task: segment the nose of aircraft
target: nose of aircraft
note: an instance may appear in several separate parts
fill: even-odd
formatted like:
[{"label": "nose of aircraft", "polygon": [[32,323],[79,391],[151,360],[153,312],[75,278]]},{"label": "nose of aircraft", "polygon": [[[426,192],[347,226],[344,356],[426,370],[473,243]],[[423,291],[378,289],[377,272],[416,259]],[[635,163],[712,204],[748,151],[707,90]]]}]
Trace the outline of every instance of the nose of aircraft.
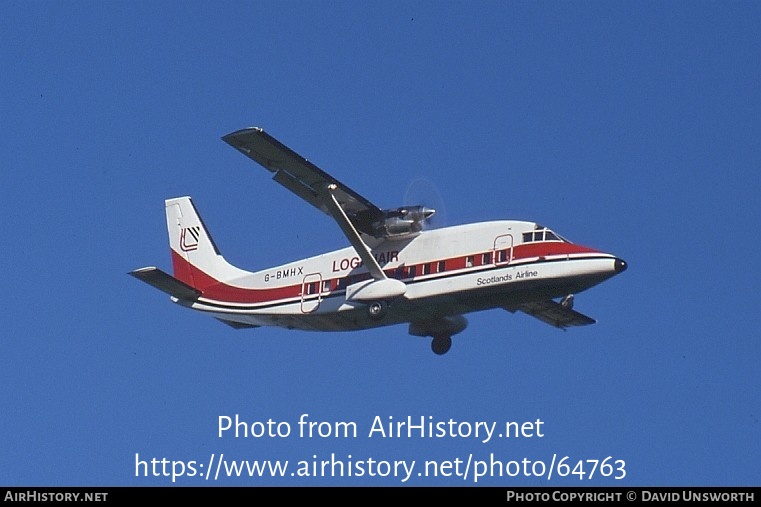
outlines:
[{"label": "nose of aircraft", "polygon": [[622,272],[626,270],[628,266],[628,265],[623,259],[617,258],[616,259],[614,263],[614,269],[616,273],[617,274]]}]

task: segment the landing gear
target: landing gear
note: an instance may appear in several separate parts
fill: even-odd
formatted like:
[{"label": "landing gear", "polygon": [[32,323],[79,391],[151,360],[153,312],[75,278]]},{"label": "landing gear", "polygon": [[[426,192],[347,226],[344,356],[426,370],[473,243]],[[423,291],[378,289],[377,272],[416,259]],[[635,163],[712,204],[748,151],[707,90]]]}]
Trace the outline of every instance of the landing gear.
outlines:
[{"label": "landing gear", "polygon": [[386,313],[388,308],[388,304],[384,301],[377,301],[372,303],[367,307],[367,311],[368,317],[372,320],[379,320],[384,317]]},{"label": "landing gear", "polygon": [[566,296],[560,301],[561,306],[569,310],[573,308],[574,298],[574,294],[570,294]]},{"label": "landing gear", "polygon": [[461,315],[448,315],[435,317],[427,320],[411,322],[409,326],[409,333],[414,336],[427,337],[432,337],[431,346],[432,351],[439,356],[445,354],[450,350],[452,343],[451,337],[465,329],[468,324],[467,320]]},{"label": "landing gear", "polygon": [[446,353],[450,350],[452,343],[451,336],[447,335],[435,335],[431,343],[431,348],[434,353],[438,355],[442,355]]}]

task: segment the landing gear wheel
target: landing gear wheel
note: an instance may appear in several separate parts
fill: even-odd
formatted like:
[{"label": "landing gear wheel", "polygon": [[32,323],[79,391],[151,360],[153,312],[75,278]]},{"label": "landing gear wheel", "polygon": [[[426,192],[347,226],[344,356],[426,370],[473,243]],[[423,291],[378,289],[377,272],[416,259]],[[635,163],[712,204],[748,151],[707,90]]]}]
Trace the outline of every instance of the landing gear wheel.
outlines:
[{"label": "landing gear wheel", "polygon": [[442,335],[444,336],[434,336],[434,337],[431,343],[431,348],[434,353],[438,355],[442,355],[446,353],[450,350],[452,343],[451,336]]},{"label": "landing gear wheel", "polygon": [[378,320],[384,317],[387,311],[388,305],[385,301],[381,301],[371,303],[367,308],[368,315],[371,320]]}]

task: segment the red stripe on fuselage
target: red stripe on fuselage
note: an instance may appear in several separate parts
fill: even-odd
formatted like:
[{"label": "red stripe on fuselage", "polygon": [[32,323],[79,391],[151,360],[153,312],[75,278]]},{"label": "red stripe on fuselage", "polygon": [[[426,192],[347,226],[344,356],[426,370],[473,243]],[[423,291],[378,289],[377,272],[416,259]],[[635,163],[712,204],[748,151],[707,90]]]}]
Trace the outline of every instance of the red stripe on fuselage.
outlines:
[{"label": "red stripe on fuselage", "polygon": [[201,291],[202,297],[222,301],[241,303],[261,303],[269,301],[300,297],[301,285],[262,289],[234,287],[214,278],[190,263],[183,257],[172,249],[172,262],[175,277]]},{"label": "red stripe on fuselage", "polygon": [[525,243],[514,247],[513,252],[513,259],[517,260],[535,257],[543,257],[557,255],[584,253],[602,253],[594,249],[580,245],[570,243],[554,241],[546,242]]}]

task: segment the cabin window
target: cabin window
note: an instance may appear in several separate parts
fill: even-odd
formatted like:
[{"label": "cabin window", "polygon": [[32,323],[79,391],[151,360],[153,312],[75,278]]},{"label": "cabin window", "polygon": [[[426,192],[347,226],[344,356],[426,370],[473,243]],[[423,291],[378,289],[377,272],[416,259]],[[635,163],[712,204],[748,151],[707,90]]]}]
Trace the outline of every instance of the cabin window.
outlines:
[{"label": "cabin window", "polygon": [[425,275],[430,274],[431,272],[431,264],[429,263],[423,265],[422,274]]},{"label": "cabin window", "polygon": [[439,272],[440,273],[445,271],[445,261],[439,261],[438,263],[437,272]]},{"label": "cabin window", "polygon": [[498,254],[498,258],[499,262],[507,262],[508,260],[508,250],[500,250]]},{"label": "cabin window", "polygon": [[324,280],[322,283],[322,292],[329,292],[330,290],[330,281],[328,280]]},{"label": "cabin window", "polygon": [[466,259],[466,267],[473,267],[474,263],[474,256],[467,256]]},{"label": "cabin window", "polygon": [[492,261],[492,257],[491,252],[487,252],[482,255],[482,264],[487,265],[485,264],[490,264]]},{"label": "cabin window", "polygon": [[408,278],[409,277],[415,277],[416,275],[416,266],[409,266],[407,269]]}]

